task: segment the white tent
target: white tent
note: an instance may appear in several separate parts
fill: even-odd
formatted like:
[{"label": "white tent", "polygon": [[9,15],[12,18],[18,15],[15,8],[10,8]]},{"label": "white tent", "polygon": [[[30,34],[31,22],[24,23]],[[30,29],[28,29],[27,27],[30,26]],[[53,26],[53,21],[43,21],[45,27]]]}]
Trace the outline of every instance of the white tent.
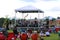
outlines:
[{"label": "white tent", "polygon": [[43,13],[45,12],[32,6],[26,6],[21,8],[15,9],[15,12],[26,13],[30,13],[33,12],[31,13],[36,12],[39,13],[37,12]]}]

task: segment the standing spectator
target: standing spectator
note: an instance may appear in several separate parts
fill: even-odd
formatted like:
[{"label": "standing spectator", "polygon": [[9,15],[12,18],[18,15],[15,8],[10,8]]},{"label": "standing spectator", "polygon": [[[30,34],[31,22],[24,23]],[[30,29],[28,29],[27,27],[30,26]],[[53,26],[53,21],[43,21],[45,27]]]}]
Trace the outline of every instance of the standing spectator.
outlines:
[{"label": "standing spectator", "polygon": [[36,21],[34,21],[34,27],[38,27],[38,22]]},{"label": "standing spectator", "polygon": [[60,40],[60,31],[58,31],[58,35],[59,39]]},{"label": "standing spectator", "polygon": [[52,32],[55,33],[55,30],[56,28],[53,24],[52,26]]},{"label": "standing spectator", "polygon": [[3,34],[7,37],[8,36],[8,32],[4,27],[3,32]]},{"label": "standing spectator", "polygon": [[48,31],[51,33],[52,31],[52,29],[50,27]]},{"label": "standing spectator", "polygon": [[18,36],[17,27],[15,26],[13,30],[14,33],[16,37]]}]

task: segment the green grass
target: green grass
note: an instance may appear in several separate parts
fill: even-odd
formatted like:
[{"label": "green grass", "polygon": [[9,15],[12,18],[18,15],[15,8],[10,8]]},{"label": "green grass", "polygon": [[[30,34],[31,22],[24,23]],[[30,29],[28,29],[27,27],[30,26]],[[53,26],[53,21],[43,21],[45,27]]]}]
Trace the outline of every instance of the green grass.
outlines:
[{"label": "green grass", "polygon": [[51,36],[49,37],[44,37],[44,40],[58,40],[59,39],[58,34],[51,34]]},{"label": "green grass", "polygon": [[14,32],[12,30],[8,30],[8,32]]}]

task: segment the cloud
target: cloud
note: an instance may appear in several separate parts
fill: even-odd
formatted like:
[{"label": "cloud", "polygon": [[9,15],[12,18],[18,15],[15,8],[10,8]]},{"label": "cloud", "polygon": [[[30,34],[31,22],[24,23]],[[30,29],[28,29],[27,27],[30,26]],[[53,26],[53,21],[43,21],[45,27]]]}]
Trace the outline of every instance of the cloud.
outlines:
[{"label": "cloud", "polygon": [[35,2],[35,0],[21,0],[19,1],[30,2]]},{"label": "cloud", "polygon": [[[57,12],[55,12],[55,11],[59,11],[60,10],[60,6],[59,5],[60,5],[60,1],[57,2],[56,0],[0,0],[0,13],[1,14],[0,17],[5,17],[5,15],[9,15],[9,17],[11,17],[14,16],[15,14],[12,15],[12,13],[14,13],[14,9],[23,7],[28,5],[32,5],[35,6],[36,8],[38,8],[42,10],[45,12],[46,16],[53,16],[56,17],[57,15],[54,14],[52,15],[53,12],[52,11],[54,11],[54,13],[57,13]],[[59,6],[59,7],[56,7],[56,6]],[[49,11],[46,11],[46,10],[49,10]],[[59,8],[57,9],[57,8]],[[53,2],[52,1],[53,1]],[[59,12],[60,13],[60,12]],[[36,15],[35,16],[36,16]],[[54,15],[55,15],[55,16]]]},{"label": "cloud", "polygon": [[43,1],[58,1],[56,0],[40,0]]},{"label": "cloud", "polygon": [[60,11],[60,7],[54,7],[49,10],[55,12],[57,11]]},{"label": "cloud", "polygon": [[57,0],[21,0],[19,1],[30,2],[34,2],[32,3],[37,2],[46,1],[44,2],[53,1],[59,1]]}]

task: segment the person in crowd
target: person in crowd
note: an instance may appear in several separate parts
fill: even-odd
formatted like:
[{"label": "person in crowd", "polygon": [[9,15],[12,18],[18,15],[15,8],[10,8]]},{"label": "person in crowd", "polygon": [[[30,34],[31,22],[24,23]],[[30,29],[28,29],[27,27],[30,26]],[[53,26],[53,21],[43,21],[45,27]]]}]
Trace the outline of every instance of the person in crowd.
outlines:
[{"label": "person in crowd", "polygon": [[30,33],[32,33],[32,30],[30,29],[27,31]]},{"label": "person in crowd", "polygon": [[29,39],[31,38],[32,30],[28,29],[30,30],[27,30],[27,34]]},{"label": "person in crowd", "polygon": [[17,37],[18,39],[19,40],[20,40],[21,33],[19,32]]},{"label": "person in crowd", "polygon": [[13,30],[13,32],[17,38],[18,34],[17,27],[15,26]]},{"label": "person in crowd", "polygon": [[2,33],[4,32],[0,32],[0,40],[6,40],[6,36]]},{"label": "person in crowd", "polygon": [[31,37],[31,33],[27,32],[28,38],[29,40]]},{"label": "person in crowd", "polygon": [[45,40],[43,38],[45,35],[42,30],[39,34],[40,38],[40,40]]},{"label": "person in crowd", "polygon": [[56,33],[55,29],[56,29],[55,25],[52,25],[52,32],[55,33]]},{"label": "person in crowd", "polygon": [[59,38],[60,36],[60,29],[58,32]]},{"label": "person in crowd", "polygon": [[39,37],[37,31],[33,31],[35,32],[31,34],[31,39],[34,40],[39,40]]},{"label": "person in crowd", "polygon": [[48,31],[51,33],[52,31],[52,29],[50,27]]},{"label": "person in crowd", "polygon": [[8,34],[8,31],[4,28],[2,32],[3,32],[3,33],[7,38]]},{"label": "person in crowd", "polygon": [[42,37],[44,36],[44,35],[43,31],[42,31],[38,34]]},{"label": "person in crowd", "polygon": [[27,33],[23,32],[22,32],[20,36],[20,39],[23,40],[28,40],[28,37]]},{"label": "person in crowd", "polygon": [[34,27],[38,27],[38,22],[36,21],[34,21]]},{"label": "person in crowd", "polygon": [[45,33],[48,38],[50,35],[49,31],[46,31]]}]

